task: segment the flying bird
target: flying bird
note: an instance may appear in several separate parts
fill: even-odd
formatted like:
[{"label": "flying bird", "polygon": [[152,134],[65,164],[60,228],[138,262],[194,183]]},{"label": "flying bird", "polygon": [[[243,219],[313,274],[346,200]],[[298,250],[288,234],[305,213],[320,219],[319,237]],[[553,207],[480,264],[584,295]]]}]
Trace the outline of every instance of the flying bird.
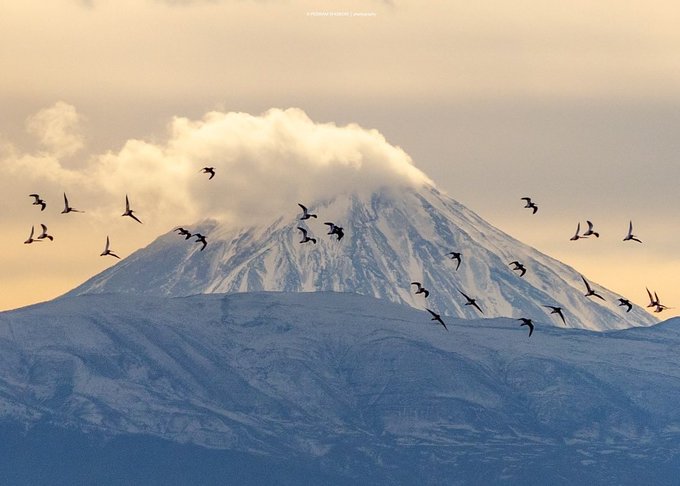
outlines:
[{"label": "flying bird", "polygon": [[109,236],[107,235],[105,247],[104,251],[99,255],[101,256],[105,256],[109,255],[114,257],[118,259],[120,259],[120,257],[114,253],[113,252],[110,248],[110,243]]},{"label": "flying bird", "polygon": [[46,239],[50,239],[48,240],[53,241],[53,236],[48,234],[46,225],[42,224],[41,225],[42,231],[41,235],[40,235],[36,238],[40,240]]},{"label": "flying bird", "polygon": [[455,260],[457,260],[457,264],[456,269],[457,271],[461,263],[461,253],[459,252],[452,252],[454,251],[447,253],[447,256],[450,256],[450,259]]},{"label": "flying bird", "polygon": [[650,300],[650,304],[647,305],[648,309],[650,307],[654,307],[659,305],[659,300],[657,294],[656,296],[656,292],[654,293],[655,297],[653,297],[650,291],[646,286],[646,290],[648,294]]},{"label": "flying bird", "polygon": [[439,322],[448,332],[448,329],[446,325],[443,320],[442,320],[440,315],[433,311],[428,308],[425,309],[433,316],[431,320]]},{"label": "flying bird", "polygon": [[639,243],[642,243],[642,241],[632,233],[632,227],[633,229],[632,223],[632,219],[629,223],[629,227],[628,234],[624,237],[623,241],[628,241],[630,240],[635,241]]},{"label": "flying bird", "polygon": [[599,238],[599,233],[594,231],[593,228],[593,223],[590,221],[586,221],[588,226],[588,229],[583,233],[582,237],[587,237],[592,235],[596,237],[597,238]]},{"label": "flying bird", "polygon": [[180,236],[184,236],[185,238],[185,240],[187,240],[193,236],[190,232],[182,227],[179,227],[172,231],[177,231]]},{"label": "flying bird", "polygon": [[134,212],[130,207],[128,196],[126,194],[125,202],[126,200],[126,207],[125,212],[121,215],[124,216],[128,216],[135,220],[136,221],[141,224],[142,222],[132,213]]},{"label": "flying bird", "polygon": [[619,298],[618,300],[619,302],[618,306],[623,306],[627,307],[626,312],[630,312],[630,311],[632,308],[632,303],[627,299],[623,298]]},{"label": "flying bird", "polygon": [[78,210],[70,206],[67,197],[65,193],[64,194],[64,210],[60,213],[62,214],[66,214],[72,212],[80,212],[82,213],[83,211]]},{"label": "flying bird", "polygon": [[533,210],[532,214],[535,214],[538,210],[538,206],[533,202],[532,201],[530,197],[523,197],[520,199],[526,201],[524,208],[529,208]]},{"label": "flying bird", "polygon": [[338,226],[331,222],[325,222],[324,224],[329,226],[329,230],[328,235],[333,235],[333,234],[337,235],[339,241],[343,238],[344,234],[343,228]]},{"label": "flying bird", "polygon": [[425,298],[427,298],[429,295],[429,291],[423,287],[421,283],[419,282],[411,282],[411,285],[415,285],[417,286],[417,290],[415,293],[415,294],[419,294],[423,293]]},{"label": "flying bird", "polygon": [[28,239],[23,243],[28,244],[30,244],[36,242],[41,242],[41,240],[38,240],[33,238],[34,234],[34,226],[32,226],[30,235]]},{"label": "flying bird", "polygon": [[583,276],[581,276],[582,279],[586,287],[587,291],[588,292],[584,295],[587,297],[592,296],[599,298],[604,301],[605,299],[591,288],[589,284]]},{"label": "flying bird", "polygon": [[471,298],[460,290],[458,290],[460,294],[464,296],[465,297],[467,301],[464,305],[471,305],[475,307],[479,312],[483,314],[483,312],[477,303],[476,300]]},{"label": "flying bird", "polygon": [[35,201],[31,204],[41,206],[41,211],[44,211],[46,207],[46,203],[43,199],[42,200],[38,194],[30,194],[29,197],[33,197]]},{"label": "flying bird", "polygon": [[210,174],[209,180],[211,180],[215,175],[215,168],[213,167],[203,167],[200,172],[203,173]]},{"label": "flying bird", "polygon": [[655,290],[654,294],[654,298],[648,288],[646,288],[648,295],[650,299],[650,304],[646,307],[655,307],[654,311],[655,313],[659,313],[663,311],[663,310],[670,309],[670,307],[668,307],[660,303],[660,300]]},{"label": "flying bird", "polygon": [[550,308],[551,310],[550,314],[558,314],[566,326],[566,322],[561,307],[557,306],[543,305],[543,307]]},{"label": "flying bird", "polygon": [[522,321],[522,325],[521,323],[520,326],[528,326],[529,328],[529,336],[530,338],[534,330],[534,325],[531,319],[525,318],[519,318],[518,320]]},{"label": "flying bird", "polygon": [[314,238],[309,237],[307,233],[307,230],[301,227],[297,227],[302,233],[304,238],[300,241],[301,245],[302,243],[306,243],[310,241],[314,244],[316,244],[317,242],[318,241]]},{"label": "flying bird", "polygon": [[508,264],[510,265],[514,265],[513,271],[520,271],[520,277],[523,277],[526,272],[526,267],[525,269],[524,265],[517,261],[513,261]]},{"label": "flying bird", "polygon": [[299,203],[298,202],[298,206],[303,210],[303,214],[300,218],[300,220],[306,220],[310,218],[317,218],[316,214],[309,213],[307,208],[303,205]]},{"label": "flying bird", "polygon": [[199,242],[203,244],[203,245],[200,251],[202,251],[206,248],[207,244],[206,236],[203,235],[199,233],[197,233],[192,236],[194,236],[198,239],[196,240],[197,244]]},{"label": "flying bird", "polygon": [[580,229],[580,221],[577,225],[576,233],[570,239],[570,241],[575,241],[582,238],[587,238],[587,236],[583,235],[584,236],[579,235]]}]

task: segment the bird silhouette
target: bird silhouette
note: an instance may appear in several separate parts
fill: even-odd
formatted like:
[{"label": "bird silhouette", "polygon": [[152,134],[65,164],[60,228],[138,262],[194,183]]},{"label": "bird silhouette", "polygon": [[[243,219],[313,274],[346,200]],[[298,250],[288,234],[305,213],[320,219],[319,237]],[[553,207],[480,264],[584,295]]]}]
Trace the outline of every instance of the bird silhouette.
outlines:
[{"label": "bird silhouette", "polygon": [[439,314],[433,311],[428,308],[425,309],[433,316],[431,320],[439,322],[448,332],[448,329],[446,325]]},{"label": "bird silhouette", "polygon": [[301,227],[297,227],[302,233],[304,238],[300,241],[301,245],[302,243],[306,243],[310,241],[314,244],[316,244],[317,240],[308,236],[307,230]]},{"label": "bird silhouette", "polygon": [[74,212],[82,213],[83,211],[78,210],[70,206],[67,197],[65,193],[64,194],[64,209],[61,213],[61,214],[65,214],[69,213]]},{"label": "bird silhouette", "polygon": [[520,326],[528,326],[529,328],[529,335],[528,335],[530,338],[534,330],[534,325],[531,319],[525,318],[519,318],[518,320],[522,321],[522,325],[521,323]]},{"label": "bird silhouette", "polygon": [[604,301],[606,299],[594,291],[586,280],[582,275],[581,277],[586,287],[587,291],[585,295],[586,297],[593,296],[598,298]]},{"label": "bird silhouette", "polygon": [[417,287],[415,294],[424,294],[425,299],[426,298],[428,297],[430,292],[426,289],[424,288],[420,282],[411,282],[411,285],[416,285]]},{"label": "bird silhouette", "polygon": [[193,236],[190,232],[182,227],[179,227],[172,231],[177,231],[180,236],[184,236],[185,238],[185,240],[187,240]]},{"label": "bird silhouette", "polygon": [[580,221],[577,225],[576,233],[570,239],[570,241],[575,241],[582,238],[587,238],[587,236],[583,236],[579,235],[580,229]]},{"label": "bird silhouette", "polygon": [[520,271],[520,277],[523,277],[526,272],[526,267],[525,269],[524,265],[517,261],[513,261],[508,264],[510,265],[514,265],[513,271]]},{"label": "bird silhouette", "polygon": [[213,167],[203,167],[200,172],[208,174],[210,174],[209,180],[211,180],[215,175],[215,168]]},{"label": "bird silhouette", "polygon": [[659,304],[658,296],[656,296],[656,292],[654,293],[655,297],[652,297],[652,294],[648,288],[646,286],[646,290],[648,294],[650,300],[650,304],[647,305],[648,308],[658,306]]},{"label": "bird silhouette", "polygon": [[46,203],[43,199],[42,200],[38,194],[30,194],[29,197],[33,197],[35,201],[31,204],[41,206],[41,211],[44,211],[46,207]]},{"label": "bird silhouette", "polygon": [[551,310],[550,314],[555,314],[559,315],[565,325],[566,325],[566,322],[561,307],[557,306],[543,305],[543,307],[550,308]]},{"label": "bird silhouette", "polygon": [[337,235],[338,242],[339,241],[343,238],[344,234],[343,228],[338,226],[331,222],[325,222],[324,224],[329,226],[329,230],[328,235],[333,235],[333,234]]},{"label": "bird silhouette", "polygon": [[126,207],[125,212],[121,215],[124,216],[128,216],[135,220],[136,221],[141,224],[142,222],[132,213],[134,212],[130,207],[128,196],[126,195],[125,201],[126,203]]},{"label": "bird silhouette", "polygon": [[447,256],[450,256],[450,259],[455,260],[457,260],[457,264],[456,269],[457,271],[460,266],[461,262],[461,253],[452,251],[447,254]]},{"label": "bird silhouette", "polygon": [[105,247],[104,251],[99,255],[102,256],[107,256],[107,255],[120,259],[120,257],[114,253],[113,252],[110,248],[110,243],[109,236],[107,235]]},{"label": "bird silhouette", "polygon": [[48,234],[46,225],[42,224],[41,225],[42,231],[41,235],[40,235],[36,238],[40,240],[46,239],[50,239],[48,240],[53,241],[53,236]]},{"label": "bird silhouette", "polygon": [[599,233],[594,231],[593,228],[593,223],[590,221],[586,221],[588,226],[588,229],[583,233],[583,237],[587,237],[592,235],[596,237],[597,238],[599,238]]},{"label": "bird silhouette", "polygon": [[475,307],[479,312],[483,314],[483,312],[479,306],[476,301],[476,299],[471,298],[460,290],[458,290],[460,294],[464,296],[465,297],[467,301],[464,305],[470,305]]},{"label": "bird silhouette", "polygon": [[618,302],[619,302],[618,306],[623,306],[627,307],[626,312],[630,312],[632,308],[632,304],[628,299],[622,298],[618,298]]},{"label": "bird silhouette", "polygon": [[633,226],[632,225],[632,221],[633,220],[629,221],[629,227],[628,234],[624,237],[623,241],[631,241],[629,240],[635,241],[639,243],[642,243],[642,241],[632,233]]},{"label": "bird silhouette", "polygon": [[28,244],[30,244],[36,242],[41,242],[41,240],[35,239],[33,238],[34,234],[34,226],[32,226],[29,238],[23,243]]},{"label": "bird silhouette", "polygon": [[199,242],[203,244],[203,245],[200,251],[202,251],[206,248],[207,244],[206,236],[203,235],[199,233],[196,233],[192,236],[194,236],[197,238],[196,242]]},{"label": "bird silhouette", "polygon": [[303,214],[300,218],[300,220],[306,220],[310,218],[317,218],[316,214],[309,213],[307,208],[303,205],[299,203],[298,202],[298,206],[303,210]]},{"label": "bird silhouette", "polygon": [[646,307],[655,307],[655,308],[653,312],[658,313],[662,312],[662,311],[667,309],[671,309],[671,308],[663,304],[661,304],[660,300],[656,291],[654,293],[654,297],[652,297],[652,295],[648,288],[646,288],[648,294],[650,299],[650,304]]},{"label": "bird silhouette", "polygon": [[533,210],[532,214],[535,214],[538,210],[538,206],[533,202],[532,201],[530,197],[523,197],[520,199],[526,201],[524,208],[529,208]]}]

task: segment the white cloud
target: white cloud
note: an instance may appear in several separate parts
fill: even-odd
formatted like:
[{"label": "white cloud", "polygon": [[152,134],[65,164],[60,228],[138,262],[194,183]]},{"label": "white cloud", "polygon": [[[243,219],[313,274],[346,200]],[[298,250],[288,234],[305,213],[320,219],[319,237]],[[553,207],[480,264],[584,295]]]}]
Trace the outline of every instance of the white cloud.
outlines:
[{"label": "white cloud", "polygon": [[73,155],[84,147],[84,140],[81,127],[82,117],[72,105],[59,101],[53,106],[40,111],[27,119],[26,126],[28,132],[36,136],[48,153],[57,157],[68,157]]},{"label": "white cloud", "polygon": [[[120,150],[90,156],[85,166],[66,168],[58,156],[75,153],[82,146],[81,117],[73,106],[60,102],[30,118],[28,126],[49,153],[23,154],[7,143],[2,150],[2,163],[10,172],[15,186],[23,181],[27,185],[16,192],[19,199],[28,191],[59,195],[64,190],[80,200],[80,206],[87,206],[90,213],[109,219],[122,212],[122,201],[127,193],[140,217],[159,231],[207,217],[220,218],[233,222],[246,222],[256,218],[271,219],[287,208],[296,210],[295,203],[300,200],[309,204],[344,193],[364,193],[388,186],[432,184],[428,177],[414,166],[409,156],[401,149],[388,143],[378,131],[365,129],[355,124],[343,126],[314,122],[300,109],[272,109],[259,116],[234,112],[209,112],[198,121],[176,116],[169,125],[167,139],[160,141],[128,140]],[[215,166],[217,174],[212,181],[199,171],[203,166]]]}]

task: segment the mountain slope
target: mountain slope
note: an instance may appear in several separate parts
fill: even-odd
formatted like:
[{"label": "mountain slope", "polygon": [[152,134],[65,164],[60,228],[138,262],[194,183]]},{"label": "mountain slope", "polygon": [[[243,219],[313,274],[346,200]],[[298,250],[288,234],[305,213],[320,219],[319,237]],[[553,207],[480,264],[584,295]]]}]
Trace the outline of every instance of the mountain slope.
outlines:
[{"label": "mountain slope", "polygon": [[0,423],[18,423],[25,431],[48,425],[93,436],[156,438],[171,444],[189,444],[251,457],[242,467],[289,463],[290,480],[373,483],[436,483],[497,481],[574,484],[574,480],[626,483],[640,480],[639,471],[652,471],[661,476],[680,467],[680,410],[680,364],[676,350],[680,340],[677,321],[650,327],[603,333],[557,329],[540,320],[531,339],[515,319],[448,320],[449,332],[430,321],[428,313],[360,295],[325,293],[255,293],[167,298],[109,295],[71,297],[0,314]]},{"label": "mountain slope", "polygon": [[[580,275],[573,269],[510,237],[458,203],[431,187],[420,189],[387,189],[371,195],[337,198],[311,208],[320,218],[301,222],[294,207],[287,218],[281,218],[269,225],[240,229],[227,228],[210,221],[189,227],[208,236],[209,246],[201,253],[200,245],[171,232],[75,289],[69,295],[105,292],[145,294],[159,296],[183,296],[201,293],[261,291],[338,291],[359,293],[421,308],[427,306],[447,315],[472,318],[481,317],[476,310],[467,305],[459,290],[478,299],[485,317],[496,316],[543,318],[548,310],[543,305],[559,305],[565,309],[566,326],[599,330],[651,325],[657,320],[637,306],[628,314],[615,304],[618,295],[594,285],[608,302],[587,299]],[[326,220],[344,227],[346,236],[341,242],[327,235]],[[306,227],[319,240],[318,244],[300,244],[299,225]],[[410,281],[421,281],[432,293],[427,300],[413,292]],[[528,269],[522,278],[508,266],[513,259],[522,262]],[[459,269],[446,255],[450,251],[462,251],[463,259]],[[564,325],[556,315],[554,325]]]}]

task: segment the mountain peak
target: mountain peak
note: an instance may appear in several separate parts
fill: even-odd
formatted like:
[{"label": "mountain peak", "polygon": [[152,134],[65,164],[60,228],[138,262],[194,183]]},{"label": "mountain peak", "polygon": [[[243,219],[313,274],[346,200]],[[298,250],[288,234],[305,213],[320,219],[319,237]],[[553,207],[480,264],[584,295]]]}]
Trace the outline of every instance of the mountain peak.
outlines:
[{"label": "mountain peak", "polygon": [[[510,237],[431,185],[419,189],[390,187],[368,194],[358,193],[314,203],[302,202],[319,217],[301,221],[299,207],[293,205],[288,216],[279,218],[267,224],[236,228],[209,219],[189,227],[189,231],[208,235],[208,246],[201,252],[200,245],[170,232],[70,292],[76,294],[110,292],[170,296],[183,296],[201,293],[268,291],[308,292],[319,291],[352,292],[384,299],[422,309],[429,307],[444,316],[473,317],[527,317],[553,325],[601,330],[651,325],[658,321],[637,306],[628,314],[616,305],[617,295],[594,284],[607,302],[593,301],[584,296],[583,282],[577,271]],[[327,221],[343,227],[344,236],[341,241],[328,233]],[[413,292],[411,281],[420,281],[430,293],[427,299]],[[528,271],[521,278],[508,263],[516,260],[522,262]],[[547,309],[547,304],[564,308],[565,324]],[[466,304],[461,292],[477,299],[483,314]],[[318,242],[301,244],[300,226]],[[452,251],[461,252],[461,267],[446,255]]]}]

